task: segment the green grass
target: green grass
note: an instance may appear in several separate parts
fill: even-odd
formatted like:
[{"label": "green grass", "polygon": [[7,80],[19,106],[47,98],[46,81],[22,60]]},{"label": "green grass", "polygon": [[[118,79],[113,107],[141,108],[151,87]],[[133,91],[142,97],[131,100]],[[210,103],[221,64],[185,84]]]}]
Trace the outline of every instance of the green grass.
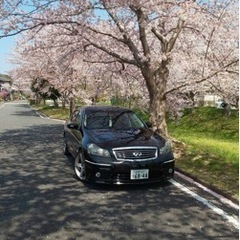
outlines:
[{"label": "green grass", "polygon": [[186,110],[184,115],[178,123],[172,122],[169,123],[169,128],[173,127],[173,129],[177,131],[181,130],[181,132],[188,131],[190,128],[191,133],[203,134],[208,137],[233,141],[238,141],[239,134],[238,129],[239,123],[239,119],[238,115],[236,111],[232,111],[231,116],[225,116],[223,109],[218,109],[210,107],[206,107],[202,108],[195,108],[195,111],[192,113]]},{"label": "green grass", "polygon": [[68,118],[69,118],[69,109],[65,108],[64,109],[59,107],[49,106],[36,106],[36,109],[43,114],[44,114],[52,118],[58,119],[65,120]]},{"label": "green grass", "polygon": [[178,133],[174,132],[176,133],[172,133],[172,136],[185,143],[192,146],[196,149],[203,151],[207,154],[211,154],[215,155],[219,157],[219,160],[223,161],[228,162],[238,167],[239,157],[239,149],[238,142],[220,139],[216,139],[215,136],[211,138],[210,136],[204,136],[201,132],[198,136],[196,133]]},{"label": "green grass", "polygon": [[186,144],[186,148],[182,148],[181,155],[176,157],[176,167],[205,183],[210,185],[233,198],[234,199],[238,200],[239,196],[239,127],[239,121],[238,114],[233,111],[231,116],[225,116],[223,110],[214,108],[207,107],[205,108],[196,108],[194,113],[187,112],[179,122],[169,122],[168,126],[170,135],[178,140],[183,142]]}]

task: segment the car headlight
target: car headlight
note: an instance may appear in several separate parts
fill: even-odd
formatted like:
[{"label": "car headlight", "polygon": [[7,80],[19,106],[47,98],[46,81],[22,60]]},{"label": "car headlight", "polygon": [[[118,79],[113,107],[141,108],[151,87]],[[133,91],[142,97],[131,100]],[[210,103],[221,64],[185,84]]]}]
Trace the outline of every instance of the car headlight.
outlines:
[{"label": "car headlight", "polygon": [[92,143],[88,145],[87,149],[89,154],[100,156],[105,157],[110,157],[110,154],[108,150],[101,148],[95,144]]},{"label": "car headlight", "polygon": [[166,141],[163,147],[160,148],[160,154],[166,154],[171,152],[171,143],[168,141]]}]

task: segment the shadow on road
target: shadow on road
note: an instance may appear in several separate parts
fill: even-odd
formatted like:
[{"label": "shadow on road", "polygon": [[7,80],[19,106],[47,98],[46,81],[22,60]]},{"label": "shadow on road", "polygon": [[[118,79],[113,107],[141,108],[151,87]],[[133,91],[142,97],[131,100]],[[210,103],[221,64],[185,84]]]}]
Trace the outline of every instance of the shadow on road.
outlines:
[{"label": "shadow on road", "polygon": [[25,129],[9,130],[0,135],[0,220],[0,240],[11,239],[17,240],[28,239],[85,239],[132,239],[179,239],[238,239],[237,232],[228,228],[218,217],[204,207],[200,205],[170,184],[162,184],[131,186],[114,186],[83,184],[74,178],[71,160],[62,154],[62,125],[54,124],[38,126],[32,126]]}]

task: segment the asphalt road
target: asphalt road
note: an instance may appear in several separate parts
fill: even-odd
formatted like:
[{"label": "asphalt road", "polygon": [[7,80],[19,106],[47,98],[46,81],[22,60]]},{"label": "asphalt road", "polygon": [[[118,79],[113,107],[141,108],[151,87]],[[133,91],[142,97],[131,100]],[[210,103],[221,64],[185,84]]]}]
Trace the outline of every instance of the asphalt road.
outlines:
[{"label": "asphalt road", "polygon": [[192,185],[188,185],[177,178],[167,184],[159,184],[143,186],[107,186],[83,184],[74,178],[71,159],[63,155],[62,150],[63,143],[62,138],[63,123],[53,120],[41,118],[24,102],[12,102],[0,106],[0,240],[51,239],[49,240],[64,239],[73,240],[77,239],[90,240],[104,239],[125,240],[161,240],[168,239],[175,240],[198,239],[239,239],[237,224],[238,210],[224,204],[218,199]]}]

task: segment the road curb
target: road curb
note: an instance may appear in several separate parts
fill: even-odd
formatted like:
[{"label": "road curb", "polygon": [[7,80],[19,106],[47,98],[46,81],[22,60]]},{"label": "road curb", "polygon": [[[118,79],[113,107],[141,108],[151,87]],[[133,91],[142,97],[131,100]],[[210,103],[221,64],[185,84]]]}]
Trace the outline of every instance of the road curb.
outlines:
[{"label": "road curb", "polygon": [[176,181],[172,179],[172,180],[169,181],[178,188],[180,189],[187,194],[191,196],[199,202],[206,206],[210,209],[217,214],[221,216],[230,224],[237,229],[239,229],[239,219],[237,215],[234,215],[230,214],[209,201],[208,199],[196,193],[187,187]]},{"label": "road curb", "polygon": [[223,202],[238,210],[239,210],[239,201],[236,199],[235,199],[228,194],[211,185],[204,182],[195,177],[188,173],[178,168],[175,168],[175,173],[178,177],[183,179],[190,183],[191,183],[199,187],[205,191],[209,193]]},{"label": "road curb", "polygon": [[0,102],[0,108],[2,108],[4,106],[5,102]]}]

